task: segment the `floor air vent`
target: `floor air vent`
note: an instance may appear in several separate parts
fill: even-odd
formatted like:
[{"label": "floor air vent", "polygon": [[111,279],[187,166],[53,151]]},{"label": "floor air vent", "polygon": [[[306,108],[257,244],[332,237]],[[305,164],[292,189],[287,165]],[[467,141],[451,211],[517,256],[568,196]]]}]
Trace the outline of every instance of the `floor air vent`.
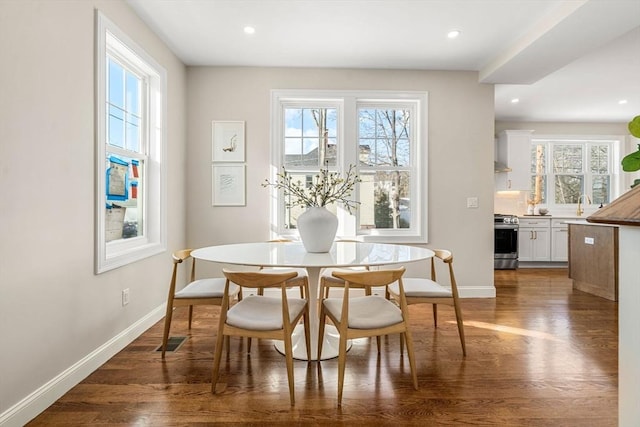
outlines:
[{"label": "floor air vent", "polygon": [[[175,337],[169,337],[168,339],[166,352],[174,352],[178,350],[187,339],[187,337],[185,336],[177,336]],[[162,351],[162,344],[160,344],[156,349],[155,351]]]}]

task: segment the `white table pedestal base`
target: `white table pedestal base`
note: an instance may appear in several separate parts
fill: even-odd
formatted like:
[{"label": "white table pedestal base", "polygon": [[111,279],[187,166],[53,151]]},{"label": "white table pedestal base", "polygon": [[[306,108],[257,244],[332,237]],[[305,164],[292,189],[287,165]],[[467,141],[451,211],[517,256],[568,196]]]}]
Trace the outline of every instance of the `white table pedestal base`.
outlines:
[{"label": "white table pedestal base", "polygon": [[[336,328],[332,325],[326,325],[323,341],[322,354],[320,360],[325,360],[337,357],[339,353],[339,335]],[[303,325],[297,325],[292,336],[293,358],[299,360],[308,360],[307,357]],[[275,347],[280,354],[285,354],[284,343],[283,341],[277,341]],[[318,360],[317,355],[317,348],[314,349],[314,340],[312,337],[311,341],[312,343],[311,360],[315,361]],[[351,347],[351,342],[350,339],[347,343],[347,352]]]}]

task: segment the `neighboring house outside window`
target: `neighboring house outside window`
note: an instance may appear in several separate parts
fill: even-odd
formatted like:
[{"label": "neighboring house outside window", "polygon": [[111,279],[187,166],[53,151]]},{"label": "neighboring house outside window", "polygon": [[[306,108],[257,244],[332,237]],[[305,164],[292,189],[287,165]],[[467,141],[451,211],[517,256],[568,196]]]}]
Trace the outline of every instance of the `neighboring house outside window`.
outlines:
[{"label": "neighboring house outside window", "polygon": [[589,203],[599,205],[608,203],[617,197],[620,191],[619,175],[615,174],[613,165],[619,164],[619,151],[622,141],[615,137],[541,137],[532,140],[531,153],[531,195],[533,200],[537,187],[540,194],[539,203],[556,212],[565,208],[576,209],[578,203],[584,205]]},{"label": "neighboring house outside window", "polygon": [[96,153],[96,273],[100,273],[166,250],[166,234],[165,179],[162,165],[166,148],[164,126],[166,79],[166,71],[160,66],[101,13],[97,11],[96,26]]},{"label": "neighboring house outside window", "polygon": [[[361,203],[353,216],[339,206],[328,206],[339,218],[338,237],[358,237],[364,240],[415,243],[427,243],[426,156],[426,120],[427,94],[422,92],[299,91],[272,91],[272,174],[283,169],[295,179],[309,185],[322,166],[328,166],[329,170],[344,172],[353,164],[362,180],[352,197]],[[302,207],[287,208],[284,194],[273,189],[272,228],[280,235],[296,235],[296,218],[304,211]]]}]

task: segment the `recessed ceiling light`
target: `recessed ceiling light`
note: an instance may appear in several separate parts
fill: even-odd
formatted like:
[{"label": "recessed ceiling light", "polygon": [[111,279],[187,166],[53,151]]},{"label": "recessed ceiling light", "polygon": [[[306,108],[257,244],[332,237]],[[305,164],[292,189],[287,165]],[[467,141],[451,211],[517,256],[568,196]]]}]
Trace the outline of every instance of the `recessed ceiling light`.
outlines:
[{"label": "recessed ceiling light", "polygon": [[448,32],[447,37],[451,39],[454,39],[458,37],[461,33],[461,31],[459,30],[452,30]]},{"label": "recessed ceiling light", "polygon": [[628,101],[625,99],[621,99],[623,100],[619,100],[618,103],[618,104],[622,105],[627,104]]},{"label": "recessed ceiling light", "polygon": [[255,32],[255,28],[251,26],[245,26],[244,28],[244,32],[247,34],[254,34]]},{"label": "recessed ceiling light", "polygon": [[511,103],[515,104],[520,102],[519,98],[513,98],[512,100],[511,98]]}]

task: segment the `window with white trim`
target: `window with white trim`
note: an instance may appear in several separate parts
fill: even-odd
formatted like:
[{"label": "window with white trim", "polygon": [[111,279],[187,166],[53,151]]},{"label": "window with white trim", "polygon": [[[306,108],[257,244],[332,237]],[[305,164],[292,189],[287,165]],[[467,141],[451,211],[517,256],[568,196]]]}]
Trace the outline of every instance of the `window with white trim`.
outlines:
[{"label": "window with white trim", "polygon": [[[272,174],[270,179],[275,180],[275,174],[284,170],[293,180],[308,183],[325,164],[330,171],[344,173],[354,164],[361,181],[351,197],[360,203],[353,216],[337,204],[327,207],[339,217],[338,237],[355,237],[369,241],[419,243],[427,242],[426,156],[427,152],[427,94],[423,92],[273,90],[272,95]],[[297,236],[296,219],[304,211],[302,207],[287,207],[284,192],[272,189],[272,232],[281,236]]]},{"label": "window with white trim", "polygon": [[551,137],[532,139],[531,152],[531,178],[530,199],[551,209],[576,208],[578,204],[607,204],[619,195],[619,175],[615,174],[613,165],[619,164],[619,148],[622,141],[614,137]]},{"label": "window with white trim", "polygon": [[166,148],[164,126],[166,82],[166,72],[159,64],[102,14],[96,11],[96,195],[95,270],[97,274],[161,252],[166,250],[166,234],[165,169],[162,165]]}]

